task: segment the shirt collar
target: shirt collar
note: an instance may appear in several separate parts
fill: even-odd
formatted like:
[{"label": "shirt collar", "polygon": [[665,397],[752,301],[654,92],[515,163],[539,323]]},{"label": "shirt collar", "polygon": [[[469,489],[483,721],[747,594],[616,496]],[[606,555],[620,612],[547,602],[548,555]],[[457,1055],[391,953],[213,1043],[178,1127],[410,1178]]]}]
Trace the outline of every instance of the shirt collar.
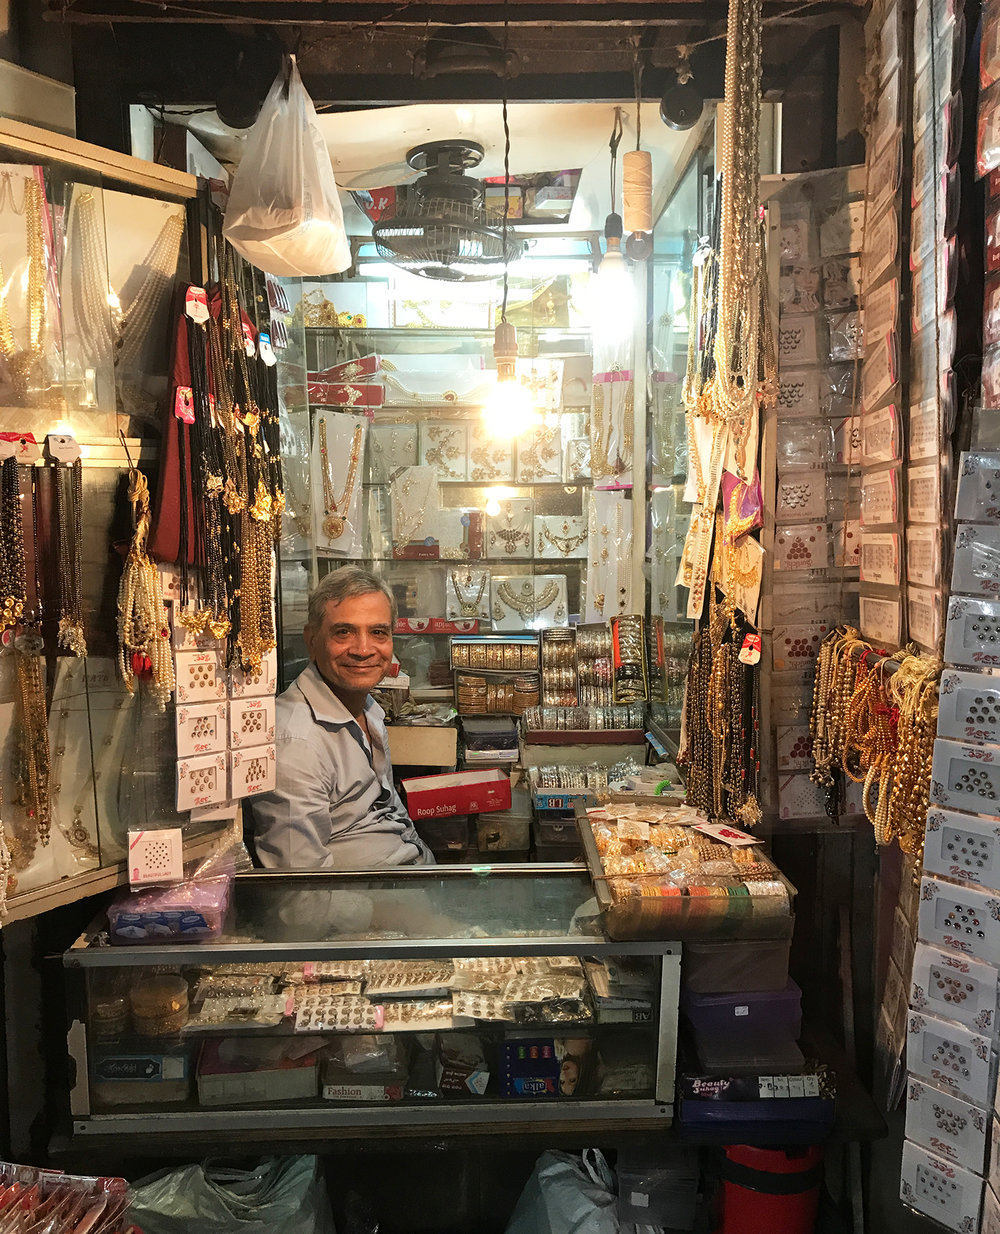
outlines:
[{"label": "shirt collar", "polygon": [[[315,720],[325,723],[344,726],[356,719],[327,684],[314,662],[310,662],[295,681],[311,709]],[[379,721],[384,720],[385,712],[369,694],[365,702],[365,713]]]}]

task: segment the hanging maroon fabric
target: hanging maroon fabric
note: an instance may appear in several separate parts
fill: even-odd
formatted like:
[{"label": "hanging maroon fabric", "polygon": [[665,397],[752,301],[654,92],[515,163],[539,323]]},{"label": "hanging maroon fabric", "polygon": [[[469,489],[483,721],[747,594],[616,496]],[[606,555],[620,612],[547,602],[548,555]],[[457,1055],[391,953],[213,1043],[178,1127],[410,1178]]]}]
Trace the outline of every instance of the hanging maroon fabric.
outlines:
[{"label": "hanging maroon fabric", "polygon": [[[158,482],[152,513],[152,523],[147,549],[153,560],[178,564],[180,555],[180,520],[182,491],[187,505],[188,547],[188,564],[196,564],[198,547],[191,480],[191,449],[190,426],[176,417],[178,390],[191,389],[191,379],[187,333],[191,323],[184,311],[187,286],[180,289],[175,306],[175,324],[170,388],[165,411]],[[183,440],[184,475],[180,474]]]}]

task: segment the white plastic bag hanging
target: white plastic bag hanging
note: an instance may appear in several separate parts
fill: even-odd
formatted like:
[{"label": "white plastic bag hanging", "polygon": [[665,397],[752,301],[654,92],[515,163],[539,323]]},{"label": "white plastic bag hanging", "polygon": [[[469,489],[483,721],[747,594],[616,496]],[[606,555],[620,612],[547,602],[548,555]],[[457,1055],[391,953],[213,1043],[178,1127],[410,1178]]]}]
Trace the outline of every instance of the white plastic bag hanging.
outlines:
[{"label": "white plastic bag hanging", "polygon": [[234,179],[223,225],[224,237],[252,264],[271,275],[302,276],[340,273],[351,265],[351,252],[330,157],[318,125],[315,108],[302,83],[294,56],[290,56],[270,89],[257,120],[247,138],[245,152]]}]

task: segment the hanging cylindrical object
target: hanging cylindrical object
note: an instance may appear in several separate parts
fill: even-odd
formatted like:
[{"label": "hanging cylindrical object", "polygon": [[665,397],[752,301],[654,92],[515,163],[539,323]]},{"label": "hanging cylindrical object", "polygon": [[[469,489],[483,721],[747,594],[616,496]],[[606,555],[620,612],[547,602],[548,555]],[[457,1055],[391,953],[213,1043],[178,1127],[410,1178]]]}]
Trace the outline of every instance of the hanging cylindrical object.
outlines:
[{"label": "hanging cylindrical object", "polygon": [[645,260],[652,254],[652,179],[651,156],[646,150],[627,151],[623,157],[623,188],[625,229],[628,234],[625,246],[627,255],[633,260]]},{"label": "hanging cylindrical object", "polygon": [[651,156],[648,151],[640,150],[626,151],[623,157],[624,228],[627,233],[652,232],[652,177]]}]

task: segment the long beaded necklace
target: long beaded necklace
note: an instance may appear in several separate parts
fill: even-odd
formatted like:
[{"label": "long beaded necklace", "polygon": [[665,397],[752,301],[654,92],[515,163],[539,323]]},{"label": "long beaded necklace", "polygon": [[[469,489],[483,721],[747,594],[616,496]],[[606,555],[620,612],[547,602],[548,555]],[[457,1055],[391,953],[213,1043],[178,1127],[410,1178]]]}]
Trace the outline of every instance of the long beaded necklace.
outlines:
[{"label": "long beaded necklace", "polygon": [[34,605],[30,621],[26,622],[13,640],[17,682],[14,761],[15,802],[23,807],[34,833],[34,839],[44,847],[50,842],[51,810],[49,792],[49,758],[48,725],[44,675],[44,642],[41,632],[43,608],[38,567],[38,514],[35,469],[31,468],[32,543],[34,547],[35,576],[34,581]]},{"label": "long beaded necklace", "polygon": [[121,309],[121,315],[117,323],[117,336],[115,340],[115,364],[123,368],[134,368],[140,350],[147,339],[155,314],[167,295],[176,272],[179,252],[184,229],[184,216],[173,212],[166,220],[139,268],[146,271],[143,280],[126,306]]},{"label": "long beaded necklace", "polygon": [[[24,216],[27,260],[27,347],[17,348],[6,299],[3,268],[0,264],[0,355],[7,363],[16,400],[21,401],[27,395],[33,372],[41,360],[47,312],[46,285],[47,266],[44,227],[44,197],[41,185],[34,176],[25,176],[22,210]],[[13,204],[13,190],[9,193]]]},{"label": "long beaded necklace", "polygon": [[73,262],[71,273],[71,293],[77,328],[78,343],[83,354],[90,363],[98,366],[112,360],[118,336],[112,321],[111,307],[113,298],[108,279],[100,228],[98,223],[96,198],[93,190],[78,186],[73,195],[67,227],[67,254]]},{"label": "long beaded necklace", "polygon": [[[55,481],[60,571],[60,612],[57,642],[59,646],[79,657],[87,656],[87,646],[83,622],[83,571],[82,566],[83,512],[82,463],[78,457],[69,468],[56,468]],[[63,473],[68,470],[70,493],[68,503]]]},{"label": "long beaded necklace", "polygon": [[323,534],[329,539],[340,539],[348,525],[347,513],[349,512],[354,491],[364,430],[362,424],[356,425],[352,438],[348,469],[343,493],[339,501],[336,499],[327,446],[327,420],[320,417],[318,425],[320,464],[324,498],[324,518],[322,524]]},{"label": "long beaded necklace", "polygon": [[118,666],[123,681],[130,694],[135,692],[136,678],[148,678],[151,682],[151,691],[160,711],[164,710],[175,683],[168,622],[161,591],[158,571],[145,550],[150,521],[148,484],[144,475],[132,466],[129,471],[129,500],[133,508],[134,531],[120,585],[118,603]]},{"label": "long beaded necklace", "polygon": [[902,663],[890,682],[890,695],[898,707],[898,751],[890,791],[886,791],[886,809],[882,844],[897,838],[903,852],[919,860],[922,855],[925,819],[928,806],[934,744],[936,736],[941,662],[935,658],[912,656]]},{"label": "long beaded necklace", "polygon": [[760,82],[761,70],[761,0],[730,0],[722,132],[719,161],[722,180],[718,306],[718,330],[715,342],[715,372],[712,382],[712,398],[717,414],[729,425],[740,471],[746,470],[746,448],[756,410],[758,383],[761,261],[759,237],[758,204]]},{"label": "long beaded necklace", "polygon": [[27,599],[25,544],[20,487],[20,465],[13,456],[4,459],[0,473],[0,632],[16,625],[23,615]]}]

